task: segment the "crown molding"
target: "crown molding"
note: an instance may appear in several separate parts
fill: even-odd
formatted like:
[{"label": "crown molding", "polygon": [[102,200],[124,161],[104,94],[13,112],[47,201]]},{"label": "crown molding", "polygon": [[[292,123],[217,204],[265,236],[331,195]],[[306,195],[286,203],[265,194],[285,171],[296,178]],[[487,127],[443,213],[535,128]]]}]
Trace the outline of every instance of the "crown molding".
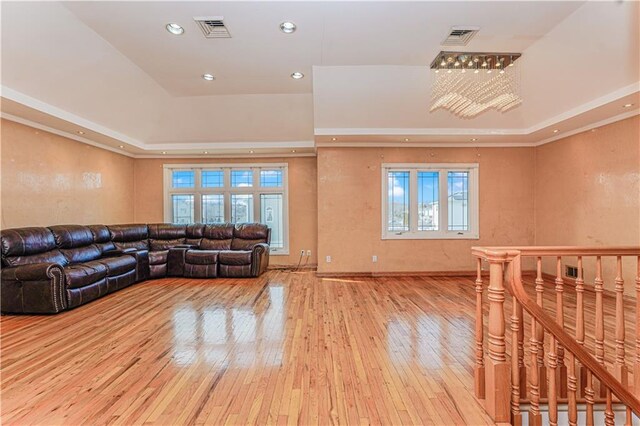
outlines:
[{"label": "crown molding", "polygon": [[56,118],[69,122],[78,126],[141,149],[144,149],[144,143],[140,141],[84,118],[44,102],[2,85],[0,88],[0,93],[1,97],[18,103]]},{"label": "crown molding", "polygon": [[583,127],[562,133],[558,135],[545,139],[534,144],[534,146],[540,146],[565,138],[581,133],[626,119],[640,114],[640,109],[636,109],[631,111],[593,123]]},{"label": "crown molding", "polygon": [[2,112],[0,112],[0,118],[1,118],[31,127],[40,130],[44,131],[79,142],[102,149],[132,158],[136,158],[134,154],[125,151],[121,149],[117,149],[108,145],[104,144],[85,138],[81,136],[57,129],[26,119]]}]

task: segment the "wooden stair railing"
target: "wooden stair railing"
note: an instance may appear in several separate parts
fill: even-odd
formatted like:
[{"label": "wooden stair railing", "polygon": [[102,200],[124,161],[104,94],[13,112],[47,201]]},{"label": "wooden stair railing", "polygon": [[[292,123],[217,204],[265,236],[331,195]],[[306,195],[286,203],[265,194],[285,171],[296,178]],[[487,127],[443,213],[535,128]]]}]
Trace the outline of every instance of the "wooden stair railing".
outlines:
[{"label": "wooden stair railing", "polygon": [[[640,370],[640,247],[595,248],[591,247],[473,247],[472,252],[477,258],[476,300],[475,383],[476,397],[485,400],[485,408],[494,421],[522,425],[521,403],[529,403],[529,425],[540,425],[542,421],[540,406],[547,403],[550,425],[558,425],[558,402],[567,403],[569,425],[577,424],[577,405],[582,402],[586,407],[586,425],[594,425],[594,403],[603,403],[605,425],[615,425],[614,403],[626,407],[626,424],[632,424],[632,413],[640,417]],[[635,356],[633,361],[634,395],[629,388],[625,349],[624,283],[621,258],[631,256],[636,259],[635,300],[636,316]],[[615,280],[615,339],[613,345],[605,343],[603,257],[615,257]],[[584,257],[595,257],[595,277],[593,281],[595,300],[595,323],[593,337],[593,356],[585,345],[585,281],[582,270]],[[565,326],[564,282],[562,273],[563,257],[577,257],[578,273],[575,283],[575,336],[571,336]],[[543,257],[551,257],[555,263],[555,318],[544,310]],[[535,301],[530,298],[525,289],[522,277],[522,260],[525,256],[535,259]],[[485,350],[482,266],[483,261],[489,262],[487,345],[486,356]],[[524,311],[530,316],[529,363],[525,363],[524,350],[525,332]],[[510,336],[506,334],[505,289],[511,296]],[[507,338],[510,338],[510,363],[507,362]],[[607,346],[614,356],[605,357]],[[605,358],[613,360],[610,366],[606,365]]]}]

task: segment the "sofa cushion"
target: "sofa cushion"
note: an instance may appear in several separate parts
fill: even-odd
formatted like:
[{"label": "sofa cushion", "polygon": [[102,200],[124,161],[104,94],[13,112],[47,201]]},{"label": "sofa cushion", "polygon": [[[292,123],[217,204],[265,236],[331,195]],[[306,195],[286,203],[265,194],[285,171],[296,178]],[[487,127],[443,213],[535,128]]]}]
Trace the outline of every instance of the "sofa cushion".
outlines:
[{"label": "sofa cushion", "polygon": [[219,253],[218,251],[204,250],[188,250],[185,255],[185,263],[189,264],[208,265],[212,265],[217,263]]},{"label": "sofa cushion", "polygon": [[8,229],[0,231],[1,249],[2,257],[13,256],[26,256],[41,253],[52,250],[56,248],[55,239],[53,234],[48,228],[40,227],[29,227],[31,228]]},{"label": "sofa cushion", "polygon": [[233,237],[234,226],[230,224],[213,224],[211,225],[206,225],[203,231],[203,238],[200,243],[200,248],[206,250],[230,250]]},{"label": "sofa cushion", "polygon": [[148,238],[148,229],[147,225],[143,224],[124,224],[120,225],[108,225],[112,240],[118,242],[127,242],[145,240]]},{"label": "sofa cushion", "polygon": [[234,250],[230,251],[220,251],[218,257],[220,263],[226,265],[251,265],[252,251]]},{"label": "sofa cushion", "polygon": [[66,266],[64,269],[65,280],[68,288],[80,288],[94,283],[106,277],[107,275],[107,267],[98,261],[89,261],[91,262],[82,263]]},{"label": "sofa cushion", "polygon": [[123,274],[130,271],[135,270],[136,266],[136,260],[133,256],[127,255],[123,255],[125,256],[109,257],[100,259],[97,261],[106,266],[108,272],[108,276],[122,275]]},{"label": "sofa cushion", "polygon": [[149,238],[156,240],[169,240],[184,239],[186,236],[186,225],[182,225],[168,224],[163,223],[161,224],[152,224],[148,225],[149,229]]},{"label": "sofa cushion", "polygon": [[259,223],[249,223],[245,224],[236,225],[233,231],[233,240],[231,246],[231,250],[251,250],[257,243],[268,243],[269,234],[269,230],[267,226]]},{"label": "sofa cushion", "polygon": [[186,238],[189,239],[201,239],[204,235],[204,231],[205,225],[203,224],[191,224],[186,227]]},{"label": "sofa cushion", "polygon": [[69,263],[81,263],[90,261],[98,259],[102,255],[102,251],[95,244],[91,244],[86,246],[82,247],[67,249],[60,249],[61,254],[62,253]]},{"label": "sofa cushion", "polygon": [[168,250],[163,250],[161,251],[150,251],[149,254],[149,264],[151,265],[155,265],[166,264],[167,262]]},{"label": "sofa cushion", "polygon": [[88,227],[91,231],[94,239],[94,243],[101,251],[103,253],[110,250],[114,250],[117,248],[111,240],[111,235],[109,230],[107,226],[103,225],[90,225],[86,227]]},{"label": "sofa cushion", "polygon": [[199,248],[205,250],[231,250],[231,245],[232,239],[220,240],[203,238],[199,244]]},{"label": "sofa cushion", "polygon": [[53,234],[57,245],[61,249],[70,249],[87,246],[94,243],[94,236],[88,227],[79,225],[57,225],[55,226],[50,226],[49,228]]},{"label": "sofa cushion", "polygon": [[167,250],[178,245],[185,244],[185,240],[182,238],[178,239],[168,240],[160,240],[150,239],[149,241],[151,251],[156,251]]},{"label": "sofa cushion", "polygon": [[146,250],[149,248],[148,243],[148,227],[144,224],[125,224],[121,225],[109,225],[108,228],[110,232],[112,241],[117,249],[122,249],[133,248],[139,250]]}]

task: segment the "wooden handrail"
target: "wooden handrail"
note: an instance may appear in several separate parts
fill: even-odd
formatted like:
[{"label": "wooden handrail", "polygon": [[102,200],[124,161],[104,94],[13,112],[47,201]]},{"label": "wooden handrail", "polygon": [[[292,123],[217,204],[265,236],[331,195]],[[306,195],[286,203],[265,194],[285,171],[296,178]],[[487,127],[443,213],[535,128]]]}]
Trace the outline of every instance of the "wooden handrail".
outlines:
[{"label": "wooden handrail", "polygon": [[[534,302],[528,296],[524,288],[521,277],[522,273],[521,260],[522,255],[515,250],[510,249],[502,254],[503,258],[509,258],[512,263],[511,274],[508,281],[511,293],[528,313],[539,323],[568,351],[597,378],[625,405],[630,408],[635,414],[640,416],[640,401],[633,396],[625,387],[594,358],[552,318],[548,315]],[[640,254],[640,249],[636,247],[630,255]],[[626,255],[616,251],[613,255]]]},{"label": "wooden handrail", "polygon": [[523,257],[540,256],[636,256],[640,256],[640,247],[636,246],[600,247],[564,246],[540,246],[518,247],[505,247],[497,246],[495,247],[472,247],[472,255],[488,260],[496,260],[501,259],[507,261],[518,254]]}]

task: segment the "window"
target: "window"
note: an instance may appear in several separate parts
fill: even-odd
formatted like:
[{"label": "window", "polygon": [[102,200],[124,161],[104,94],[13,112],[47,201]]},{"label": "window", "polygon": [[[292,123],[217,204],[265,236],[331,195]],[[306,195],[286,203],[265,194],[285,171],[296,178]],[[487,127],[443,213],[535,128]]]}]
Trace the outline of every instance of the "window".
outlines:
[{"label": "window", "polygon": [[383,210],[382,239],[474,239],[479,238],[478,219],[478,164],[383,164]]},{"label": "window", "polygon": [[234,223],[261,222],[271,227],[271,248],[274,255],[288,253],[287,164],[270,164],[251,164],[165,165],[165,221],[173,223],[219,223],[230,222]]}]

